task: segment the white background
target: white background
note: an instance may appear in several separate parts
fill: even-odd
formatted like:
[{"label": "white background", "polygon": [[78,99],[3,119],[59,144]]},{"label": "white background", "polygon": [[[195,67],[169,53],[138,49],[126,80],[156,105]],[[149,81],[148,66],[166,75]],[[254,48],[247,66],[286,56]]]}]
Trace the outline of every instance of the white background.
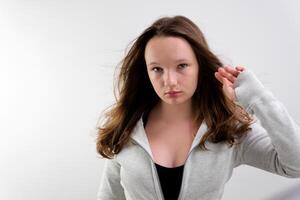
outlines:
[{"label": "white background", "polygon": [[[96,152],[95,142],[97,121],[102,111],[114,101],[113,90],[114,68],[124,55],[127,45],[155,20],[162,16],[184,15],[194,21],[204,33],[213,52],[227,65],[243,65],[253,71],[266,87],[268,87],[285,106],[295,121],[300,122],[300,77],[300,54],[300,2],[296,0],[284,1],[259,0],[239,1],[143,1],[98,1],[94,0],[76,1],[60,1],[56,0],[20,1],[1,1],[0,6],[0,149],[0,199],[11,200],[23,199],[28,200],[95,200],[104,162]],[[289,179],[247,166],[236,168],[232,177],[226,186],[223,200],[235,200],[272,199],[290,188],[300,187],[300,179]]]}]

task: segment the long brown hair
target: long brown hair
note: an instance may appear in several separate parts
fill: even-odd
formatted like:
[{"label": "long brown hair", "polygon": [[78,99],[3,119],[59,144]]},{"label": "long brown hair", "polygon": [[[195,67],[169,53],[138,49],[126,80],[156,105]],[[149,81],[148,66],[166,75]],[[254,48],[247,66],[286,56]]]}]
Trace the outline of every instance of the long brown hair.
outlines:
[{"label": "long brown hair", "polygon": [[222,84],[215,78],[214,73],[223,65],[219,59],[211,52],[209,47],[203,34],[197,26],[189,19],[183,16],[176,16],[172,17],[163,17],[157,20],[138,37],[135,39],[133,44],[120,63],[121,67],[118,76],[118,97],[115,92],[116,88],[114,86],[114,94],[116,99],[116,103],[112,105],[111,109],[105,113],[105,120],[101,127],[97,127],[97,133],[96,146],[97,152],[106,158],[112,158],[121,151],[123,147],[130,139],[130,135],[137,122],[145,111],[147,114],[160,100],[153,88],[148,76],[144,56],[145,48],[148,41],[155,36],[171,36],[184,38],[191,46],[195,54],[199,65],[198,82],[196,90],[192,98],[192,105],[195,112],[195,122],[199,123],[203,121],[207,124],[208,130],[202,137],[198,146],[202,149],[206,149],[205,144],[206,140],[216,143],[225,141],[231,146],[237,143],[237,139],[246,134],[251,129],[250,125],[253,119],[251,115],[235,102],[231,100],[223,93]]}]

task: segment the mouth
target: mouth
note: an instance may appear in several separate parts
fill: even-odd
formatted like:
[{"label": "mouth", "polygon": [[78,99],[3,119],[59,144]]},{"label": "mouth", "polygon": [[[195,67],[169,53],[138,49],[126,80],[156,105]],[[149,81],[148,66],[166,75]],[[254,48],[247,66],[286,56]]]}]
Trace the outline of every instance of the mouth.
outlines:
[{"label": "mouth", "polygon": [[167,95],[173,95],[181,93],[181,91],[170,91],[165,93]]}]

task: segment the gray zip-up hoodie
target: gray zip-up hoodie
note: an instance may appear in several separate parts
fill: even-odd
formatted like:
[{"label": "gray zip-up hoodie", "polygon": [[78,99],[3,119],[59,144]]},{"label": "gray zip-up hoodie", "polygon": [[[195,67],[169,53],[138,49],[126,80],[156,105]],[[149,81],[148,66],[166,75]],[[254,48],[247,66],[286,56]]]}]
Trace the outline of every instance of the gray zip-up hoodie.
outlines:
[{"label": "gray zip-up hoodie", "polygon": [[[233,169],[238,166],[244,164],[250,165],[279,175],[291,178],[300,178],[300,128],[293,120],[281,102],[276,99],[269,89],[264,87],[251,70],[246,69],[238,76],[234,86],[238,102],[249,112],[252,113],[257,121],[251,125],[252,129],[243,139],[241,143],[230,148],[225,142],[215,144],[209,142],[205,144],[210,151],[201,150],[196,146],[207,129],[205,122],[202,123],[194,139],[184,166],[181,189],[179,195],[178,200],[220,200],[223,194],[225,183],[230,179]],[[131,141],[112,159],[105,159],[105,163],[97,196],[97,200],[164,200],[164,199],[153,157],[143,124],[142,117],[137,123],[131,135]]]}]

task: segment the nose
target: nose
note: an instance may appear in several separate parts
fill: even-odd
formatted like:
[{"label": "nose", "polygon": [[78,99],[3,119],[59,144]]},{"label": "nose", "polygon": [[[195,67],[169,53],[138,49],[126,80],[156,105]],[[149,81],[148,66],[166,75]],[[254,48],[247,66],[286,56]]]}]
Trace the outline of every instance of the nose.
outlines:
[{"label": "nose", "polygon": [[168,70],[164,75],[164,85],[167,87],[171,88],[177,85],[177,76],[176,72],[171,71],[173,70]]}]

